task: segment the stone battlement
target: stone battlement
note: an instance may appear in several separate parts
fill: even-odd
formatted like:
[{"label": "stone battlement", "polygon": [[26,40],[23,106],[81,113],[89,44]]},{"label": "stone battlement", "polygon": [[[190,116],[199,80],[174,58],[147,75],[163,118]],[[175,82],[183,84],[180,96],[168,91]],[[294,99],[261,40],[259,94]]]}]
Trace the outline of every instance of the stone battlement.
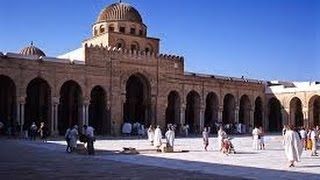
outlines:
[{"label": "stone battlement", "polygon": [[171,60],[180,61],[184,59],[182,56],[178,56],[166,54],[160,54],[151,52],[147,52],[139,50],[133,50],[125,49],[114,47],[109,46],[97,45],[89,44],[91,45],[85,44],[85,48],[91,50],[97,51],[101,51],[101,53],[106,53],[110,55],[120,55],[124,56],[128,58],[132,58],[139,59],[139,58],[144,59],[149,57],[150,58],[158,58],[162,59]]}]

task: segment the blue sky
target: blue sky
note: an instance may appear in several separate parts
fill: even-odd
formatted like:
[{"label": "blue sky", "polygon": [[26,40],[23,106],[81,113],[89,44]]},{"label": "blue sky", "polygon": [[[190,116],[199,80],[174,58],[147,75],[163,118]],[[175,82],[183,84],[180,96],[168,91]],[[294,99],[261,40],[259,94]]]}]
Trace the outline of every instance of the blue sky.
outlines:
[{"label": "blue sky", "polygon": [[[299,81],[320,80],[320,2],[316,0],[200,0],[194,1],[172,0],[122,0],[132,5],[139,11],[143,18],[144,22],[148,27],[148,36],[161,38],[161,52],[177,55],[185,56],[185,70],[194,72],[238,77],[243,76],[256,79],[267,80],[276,80]],[[106,6],[117,1],[113,0],[84,0],[80,1],[68,0],[56,0],[52,1],[30,0],[26,1],[16,0],[2,0],[0,8],[0,52],[18,52],[32,41],[49,56],[56,56],[80,47],[82,40],[91,36],[91,26],[95,21],[100,11]]]}]

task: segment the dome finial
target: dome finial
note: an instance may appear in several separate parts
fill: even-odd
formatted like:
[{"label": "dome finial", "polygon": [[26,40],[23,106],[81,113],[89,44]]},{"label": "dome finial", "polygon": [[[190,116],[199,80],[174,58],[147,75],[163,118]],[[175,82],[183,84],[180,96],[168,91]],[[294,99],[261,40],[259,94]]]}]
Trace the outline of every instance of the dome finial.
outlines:
[{"label": "dome finial", "polygon": [[119,0],[119,3],[122,3],[122,0]]},{"label": "dome finial", "polygon": [[34,44],[32,40],[30,44],[32,47]]}]

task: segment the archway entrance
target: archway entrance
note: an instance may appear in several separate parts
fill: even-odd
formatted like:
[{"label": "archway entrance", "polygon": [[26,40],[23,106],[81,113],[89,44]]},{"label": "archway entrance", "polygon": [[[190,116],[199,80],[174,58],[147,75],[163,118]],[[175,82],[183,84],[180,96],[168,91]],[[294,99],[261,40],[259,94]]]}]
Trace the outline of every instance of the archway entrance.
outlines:
[{"label": "archway entrance", "polygon": [[207,127],[210,126],[212,130],[215,130],[215,123],[218,122],[218,109],[219,111],[218,97],[215,93],[211,92],[207,95],[206,100],[205,117],[205,124],[203,124]]},{"label": "archway entrance", "polygon": [[138,122],[145,125],[145,127],[149,126],[151,124],[150,105],[151,107],[150,89],[150,85],[146,77],[140,74],[131,75],[127,82],[126,87],[126,101],[124,105],[123,118],[126,122],[133,123]]},{"label": "archway entrance", "polygon": [[180,97],[177,91],[171,91],[168,97],[168,101],[166,111],[166,124],[173,124],[180,125]]},{"label": "archway entrance", "polygon": [[269,131],[273,132],[280,131],[281,131],[282,125],[283,124],[282,121],[281,104],[279,100],[276,98],[271,98],[268,103],[269,115]]},{"label": "archway entrance", "polygon": [[239,123],[245,124],[247,128],[249,126],[250,122],[250,117],[251,105],[249,97],[247,95],[243,95],[240,99],[240,103],[239,116]]},{"label": "archway entrance", "polygon": [[320,96],[316,95],[312,97],[309,102],[309,116],[310,120],[309,125],[313,127],[317,126],[318,125],[319,127],[320,123]]},{"label": "archway entrance", "polygon": [[194,91],[192,91],[188,93],[187,98],[187,102],[185,116],[185,124],[188,124],[190,128],[190,131],[196,133],[200,130],[200,97],[198,93]]},{"label": "archway entrance", "polygon": [[58,109],[59,110],[58,117],[58,128],[60,135],[64,135],[66,129],[75,125],[81,126],[83,125],[82,120],[83,120],[81,114],[82,100],[81,102],[82,95],[81,88],[78,83],[72,80],[65,82],[61,88],[60,93],[60,103]]},{"label": "archway entrance", "polygon": [[12,125],[13,121],[14,121],[13,118],[15,117],[16,107],[16,87],[12,79],[7,76],[1,75],[0,76],[0,121],[2,121],[6,127],[7,126]]},{"label": "archway entrance", "polygon": [[51,129],[51,120],[50,116],[51,108],[51,92],[50,87],[46,81],[40,78],[35,78],[28,84],[27,89],[27,95],[25,107],[25,122],[28,128],[29,127],[31,126],[32,122],[35,122],[38,127],[40,126],[40,122],[44,122],[48,128],[49,129]]},{"label": "archway entrance", "polygon": [[262,127],[263,125],[263,113],[262,115],[263,110],[263,106],[261,97],[257,97],[255,101],[254,119],[254,127]]},{"label": "archway entrance", "polygon": [[93,127],[95,129],[95,133],[99,135],[104,134],[110,134],[110,128],[111,124],[107,115],[106,106],[105,99],[106,101],[106,93],[103,88],[99,86],[96,86],[92,89],[91,94],[91,98],[89,108],[89,125]]},{"label": "archway entrance", "polygon": [[223,114],[222,123],[225,124],[231,124],[235,123],[235,99],[233,95],[229,94],[227,94],[226,96],[225,94],[223,105]]},{"label": "archway entrance", "polygon": [[296,97],[294,97],[290,102],[290,123],[294,124],[296,127],[300,127],[304,126],[304,121],[302,109],[302,104],[300,99]]}]

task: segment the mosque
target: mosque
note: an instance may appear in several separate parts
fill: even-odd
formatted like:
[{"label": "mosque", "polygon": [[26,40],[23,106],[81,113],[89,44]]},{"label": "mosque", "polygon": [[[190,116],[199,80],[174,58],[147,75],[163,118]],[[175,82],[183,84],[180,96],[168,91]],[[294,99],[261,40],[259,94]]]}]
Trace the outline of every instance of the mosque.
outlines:
[{"label": "mosque", "polygon": [[49,57],[40,49],[32,44],[18,52],[0,52],[0,118],[4,123],[17,122],[20,126],[43,122],[47,124],[52,134],[63,134],[68,127],[76,124],[80,125],[89,124],[96,129],[97,134],[110,134],[112,126],[119,134],[121,125],[125,122],[139,122],[147,126],[151,124],[157,124],[164,127],[169,123],[181,125],[188,124],[192,132],[198,132],[205,126],[212,126],[216,123],[241,123],[247,126],[261,126],[267,131],[281,131],[283,124],[292,123],[296,125],[309,127],[320,124],[320,82],[293,82],[263,81],[241,77],[239,78],[188,72],[184,71],[184,57],[160,53],[159,43],[160,39],[148,36],[148,29],[138,11],[129,4],[120,2],[109,5],[102,10],[93,24],[91,37],[82,41],[80,48],[57,57]]}]

